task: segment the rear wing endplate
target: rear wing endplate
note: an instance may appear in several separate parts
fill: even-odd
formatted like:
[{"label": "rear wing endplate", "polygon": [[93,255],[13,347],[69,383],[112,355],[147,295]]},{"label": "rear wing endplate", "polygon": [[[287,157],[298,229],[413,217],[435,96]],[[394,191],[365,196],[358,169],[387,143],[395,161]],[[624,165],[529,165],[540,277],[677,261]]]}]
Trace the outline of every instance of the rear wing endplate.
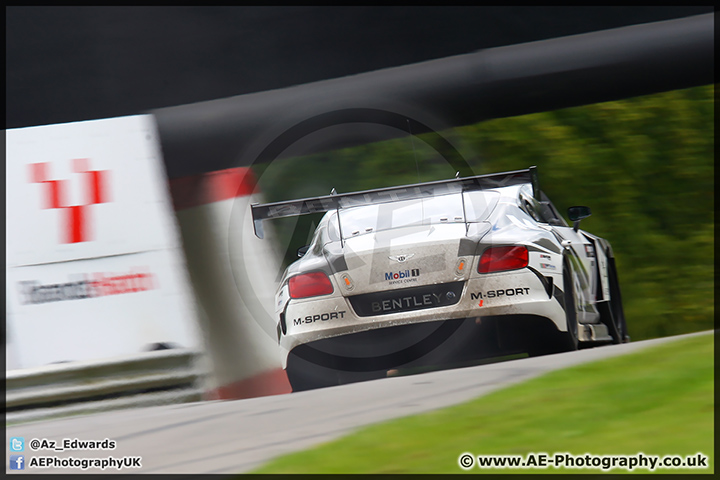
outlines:
[{"label": "rear wing endplate", "polygon": [[533,188],[533,196],[539,199],[540,193],[536,167],[532,165],[529,169],[459,178],[355,192],[262,204],[252,204],[251,206],[255,235],[260,238],[264,237],[262,225],[263,220],[303,215],[313,213],[322,213],[333,210],[371,204],[385,203],[406,200],[484,189],[490,189],[520,184],[531,183]]}]

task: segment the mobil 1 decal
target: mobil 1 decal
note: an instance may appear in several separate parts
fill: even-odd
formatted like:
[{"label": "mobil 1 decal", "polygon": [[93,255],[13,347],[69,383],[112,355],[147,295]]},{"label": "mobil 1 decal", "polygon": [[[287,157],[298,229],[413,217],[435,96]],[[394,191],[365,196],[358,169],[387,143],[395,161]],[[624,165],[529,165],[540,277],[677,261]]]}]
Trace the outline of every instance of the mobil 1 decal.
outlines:
[{"label": "mobil 1 decal", "polygon": [[388,281],[389,285],[404,283],[418,282],[417,281],[420,274],[420,269],[407,269],[403,270],[390,272],[384,272],[384,280]]}]

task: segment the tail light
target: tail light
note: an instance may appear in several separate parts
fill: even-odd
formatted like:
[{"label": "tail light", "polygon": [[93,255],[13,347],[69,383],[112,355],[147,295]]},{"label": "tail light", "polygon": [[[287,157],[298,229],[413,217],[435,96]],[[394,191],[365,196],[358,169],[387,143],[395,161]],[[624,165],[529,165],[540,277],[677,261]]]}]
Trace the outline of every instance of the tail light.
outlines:
[{"label": "tail light", "polygon": [[328,276],[323,272],[312,272],[310,273],[297,275],[290,278],[288,284],[290,297],[296,299],[331,294],[334,290],[331,282]]},{"label": "tail light", "polygon": [[512,270],[523,268],[528,265],[528,251],[526,247],[522,246],[503,246],[501,247],[491,247],[486,249],[481,256],[478,267],[478,273],[487,273]]}]

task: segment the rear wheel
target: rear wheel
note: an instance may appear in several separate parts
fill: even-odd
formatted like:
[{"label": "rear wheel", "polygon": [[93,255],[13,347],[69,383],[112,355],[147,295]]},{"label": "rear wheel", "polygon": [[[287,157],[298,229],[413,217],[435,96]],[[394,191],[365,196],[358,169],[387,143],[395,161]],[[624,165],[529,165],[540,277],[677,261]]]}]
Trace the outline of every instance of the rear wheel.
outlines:
[{"label": "rear wheel", "polygon": [[611,331],[613,338],[613,343],[627,343],[630,339],[627,333],[627,329],[622,302],[621,295],[614,258],[608,255],[608,275],[610,294],[610,309],[615,327]]},{"label": "rear wheel", "polygon": [[576,305],[574,284],[571,273],[571,270],[567,262],[564,262],[563,269],[563,280],[564,302],[567,332],[562,335],[561,344],[562,342],[562,351],[572,351],[578,349],[578,326]]},{"label": "rear wheel", "polygon": [[574,285],[569,265],[564,261],[563,268],[563,298],[566,320],[566,332],[560,332],[555,328],[551,331],[539,332],[534,332],[528,337],[527,342],[528,346],[527,351],[531,357],[577,350],[578,348],[578,327]]},{"label": "rear wheel", "polygon": [[286,370],[287,377],[292,387],[293,392],[323,388],[340,384],[336,372],[322,366],[301,358],[290,355]]}]

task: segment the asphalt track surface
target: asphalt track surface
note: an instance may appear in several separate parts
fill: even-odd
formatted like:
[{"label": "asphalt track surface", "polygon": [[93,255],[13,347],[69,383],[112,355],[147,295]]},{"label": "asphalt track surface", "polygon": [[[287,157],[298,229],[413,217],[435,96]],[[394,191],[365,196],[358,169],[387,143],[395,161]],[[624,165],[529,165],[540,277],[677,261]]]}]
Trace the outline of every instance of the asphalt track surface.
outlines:
[{"label": "asphalt track surface", "polygon": [[[227,474],[247,472],[276,457],[338,438],[369,424],[458,404],[551,371],[633,352],[687,335],[596,348],[541,357],[527,358],[486,365],[397,377],[291,394],[232,401],[216,401],[125,410],[14,426],[6,428],[6,443],[12,437],[25,437],[26,465],[33,456],[92,458],[142,456],[142,469],[107,469],[29,469],[36,473],[146,473]],[[27,446],[33,438],[60,441],[64,438],[86,440],[115,440],[118,446],[113,450],[49,452],[31,451]],[[690,335],[714,333],[710,331]]]}]

